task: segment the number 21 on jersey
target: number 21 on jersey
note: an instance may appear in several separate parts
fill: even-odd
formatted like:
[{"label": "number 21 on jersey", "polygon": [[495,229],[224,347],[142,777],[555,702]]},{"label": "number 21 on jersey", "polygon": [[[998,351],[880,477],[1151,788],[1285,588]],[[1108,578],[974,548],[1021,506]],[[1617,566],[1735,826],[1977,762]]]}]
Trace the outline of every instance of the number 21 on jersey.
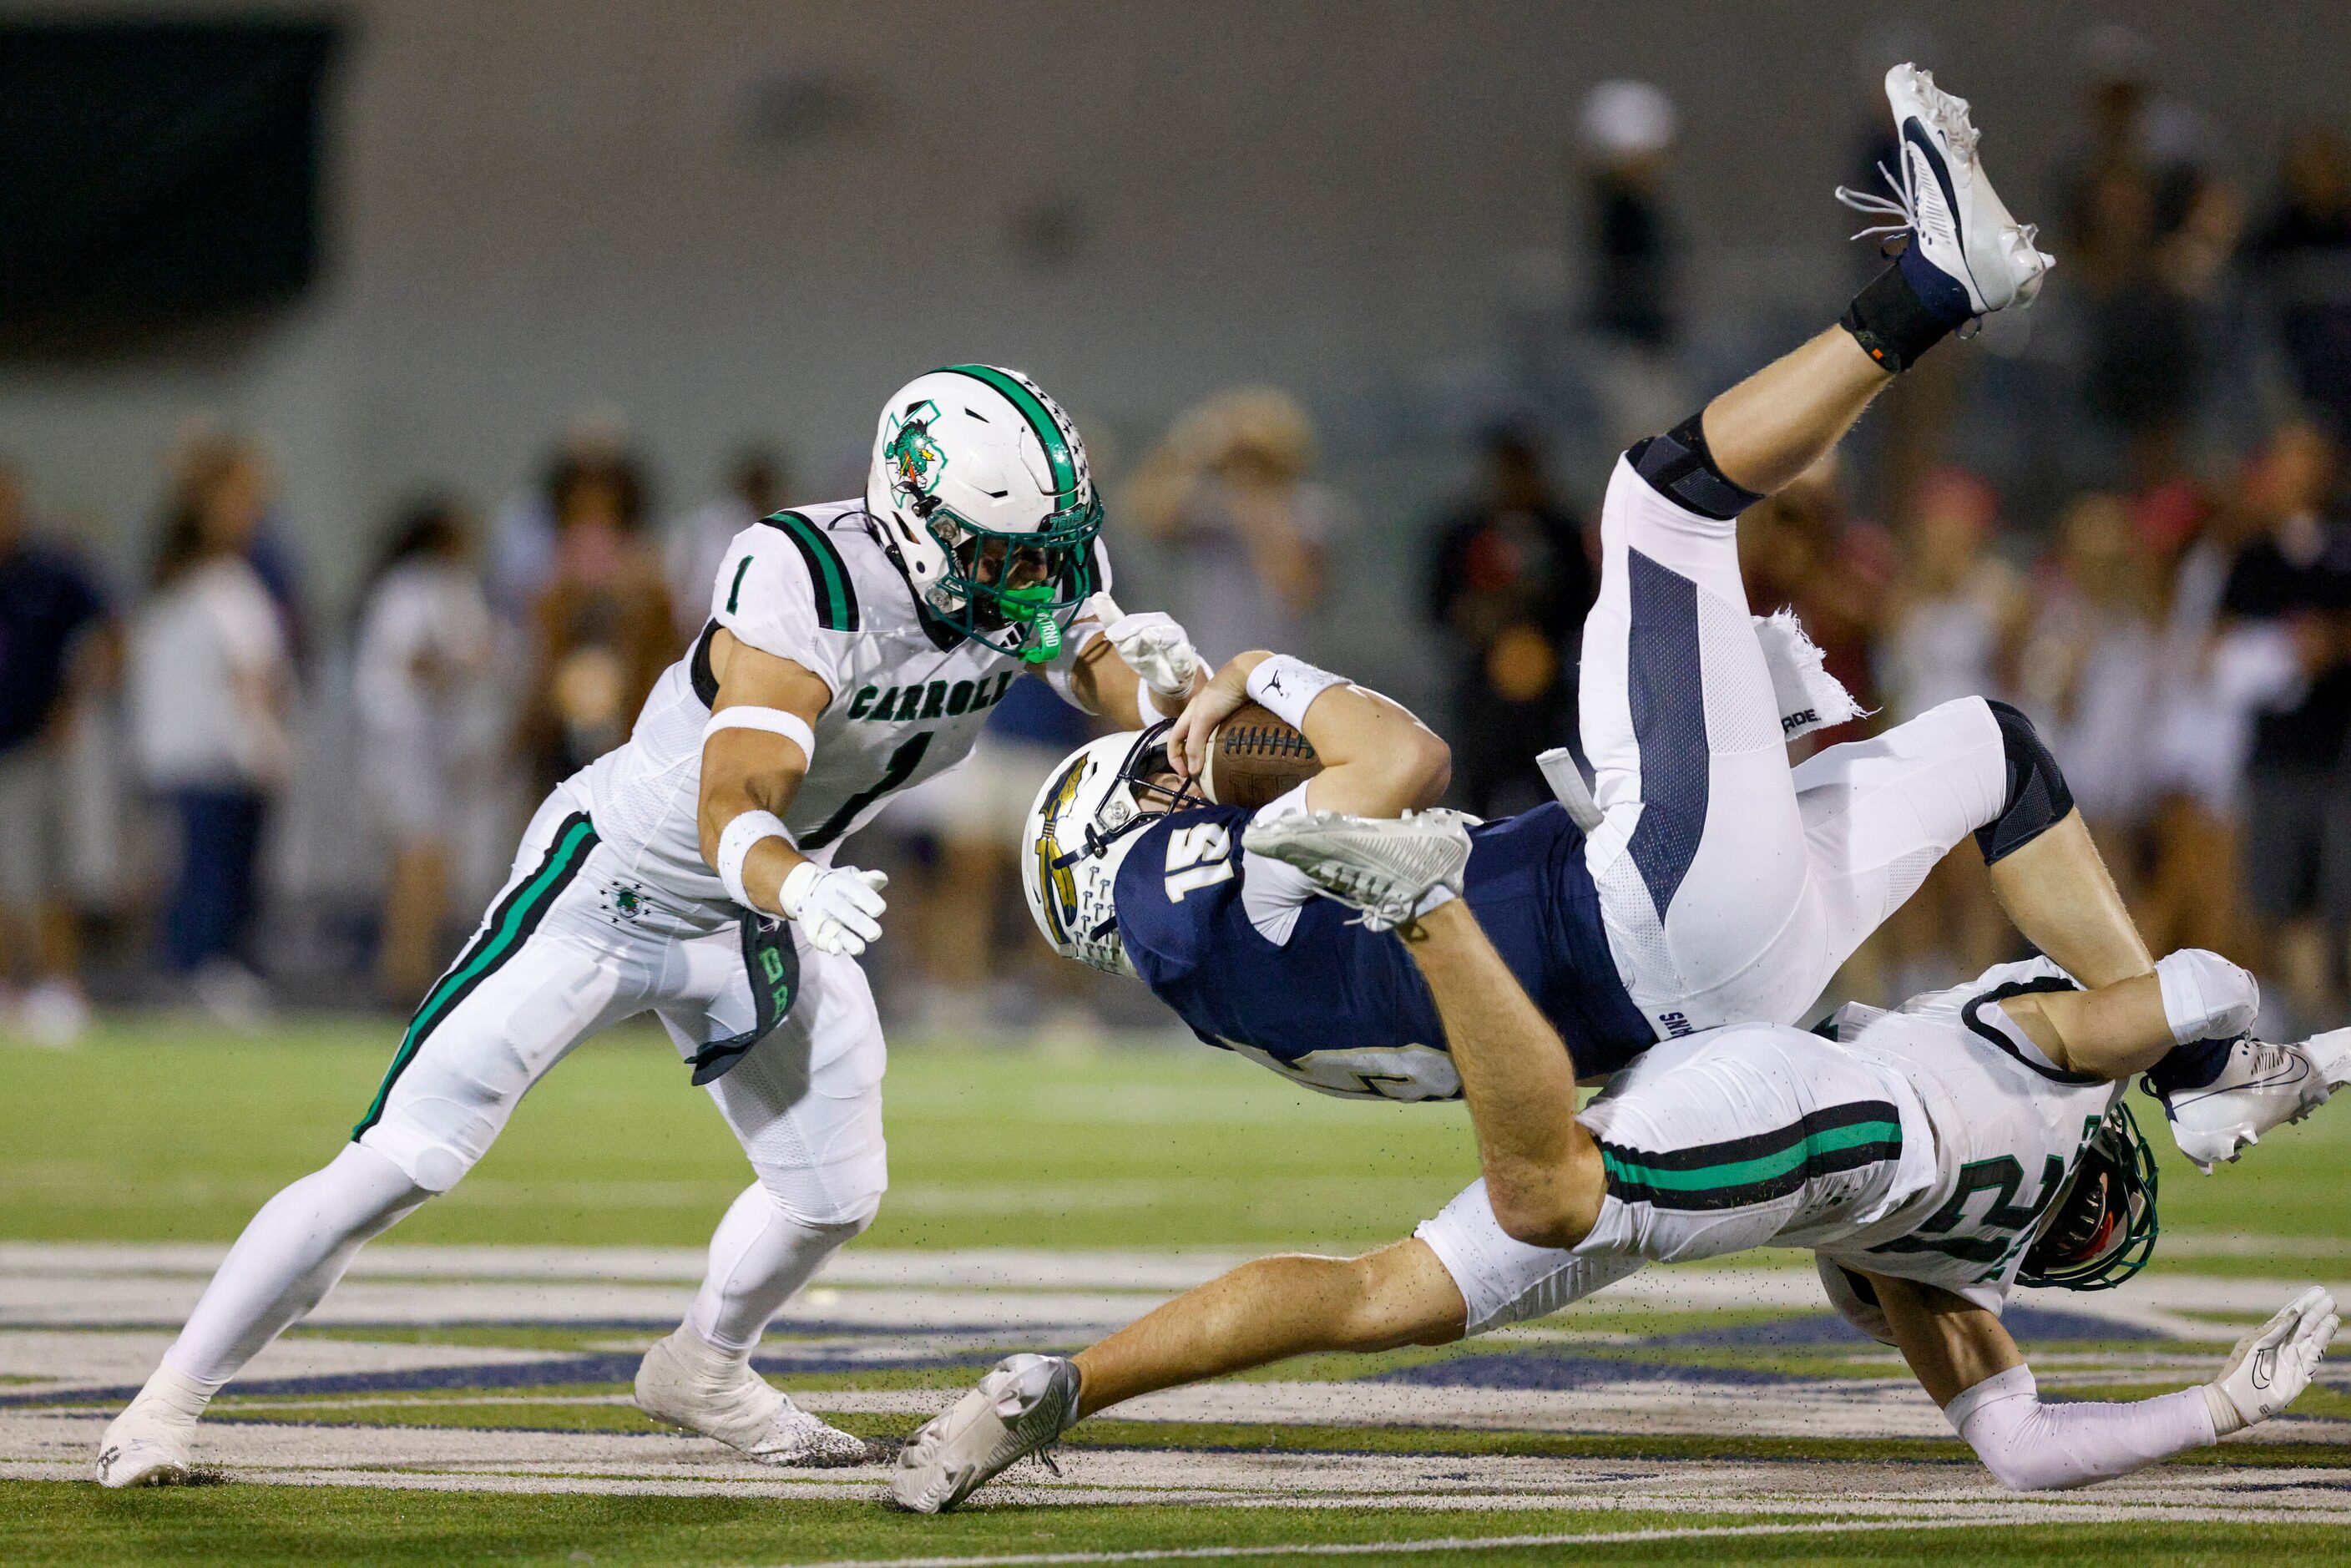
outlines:
[{"label": "number 21 on jersey", "polygon": [[1170,835],[1165,858],[1165,887],[1170,903],[1179,902],[1190,893],[1230,880],[1234,874],[1228,830],[1224,824],[1211,822],[1175,830]]}]

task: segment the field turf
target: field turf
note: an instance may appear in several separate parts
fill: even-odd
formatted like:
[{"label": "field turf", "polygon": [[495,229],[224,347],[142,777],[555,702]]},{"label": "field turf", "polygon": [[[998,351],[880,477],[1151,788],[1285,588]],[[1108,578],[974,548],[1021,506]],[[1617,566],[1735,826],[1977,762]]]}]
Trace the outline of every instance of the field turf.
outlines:
[{"label": "field turf", "polygon": [[[1992,1490],[1880,1348],[1839,1333],[1782,1253],[1689,1279],[1698,1300],[1599,1298],[1520,1335],[1374,1358],[1316,1357],[1071,1433],[1059,1484],[1042,1477],[946,1520],[886,1511],[875,1472],[764,1474],[696,1459],[704,1446],[655,1436],[625,1399],[627,1366],[674,1312],[697,1248],[748,1174],[723,1125],[659,1035],[632,1032],[585,1047],[535,1092],[482,1167],[370,1251],[340,1299],[383,1303],[381,1321],[322,1321],[282,1347],[315,1365],[223,1396],[207,1428],[236,1483],[117,1495],[68,1477],[119,1396],[120,1379],[45,1365],[52,1341],[106,1365],[146,1364],[179,1309],[127,1308],[101,1333],[42,1309],[66,1244],[121,1244],[70,1288],[175,1302],[209,1265],[185,1244],[224,1244],[278,1186],[332,1157],[392,1053],[392,1025],[305,1020],[249,1041],[154,1019],[114,1025],[74,1053],[0,1047],[0,1433],[35,1434],[0,1480],[0,1563],[702,1564],[1272,1560],[1397,1563],[1892,1563],[1941,1551],[1972,1563],[2351,1563],[2351,1379],[2314,1389],[2283,1440],[2232,1444],[2116,1489],[2029,1506]],[[1308,1095],[1249,1063],[1194,1046],[1069,1055],[911,1042],[895,1050],[886,1087],[893,1184],[880,1220],[843,1261],[909,1270],[903,1290],[847,1271],[769,1336],[762,1368],[845,1427],[903,1434],[1010,1345],[1081,1343],[1166,1293],[1119,1273],[1140,1257],[1368,1246],[1403,1236],[1475,1173],[1459,1108],[1364,1105]],[[2174,1160],[2164,1170],[2165,1244],[2142,1289],[2153,1325],[2064,1316],[2076,1301],[2041,1292],[2022,1322],[2044,1387],[2075,1396],[2135,1397],[2195,1380],[2287,1282],[2351,1279],[2351,1230],[2340,1219],[2351,1118],[2327,1111],[2210,1180]],[[564,1282],[530,1287],[528,1268],[593,1274],[598,1248],[666,1249],[604,1317],[563,1311]],[[441,1274],[401,1270],[399,1247],[480,1248],[451,1263],[473,1291],[517,1291],[512,1309],[444,1322],[428,1310]],[[952,1272],[967,1257],[1027,1257],[981,1285],[924,1277],[924,1256]],[[1585,1396],[1633,1412],[1612,1425],[1544,1414]],[[67,1434],[46,1467],[29,1458],[51,1432]]]}]

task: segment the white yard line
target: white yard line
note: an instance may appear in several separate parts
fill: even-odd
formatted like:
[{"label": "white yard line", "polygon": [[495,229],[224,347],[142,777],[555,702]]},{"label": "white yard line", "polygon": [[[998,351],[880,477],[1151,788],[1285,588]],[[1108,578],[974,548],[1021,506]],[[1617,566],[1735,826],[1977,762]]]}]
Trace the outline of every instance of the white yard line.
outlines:
[{"label": "white yard line", "polygon": [[[1130,1322],[1163,1295],[1207,1280],[1249,1254],[1228,1249],[1196,1251],[989,1249],[934,1252],[849,1248],[788,1311],[784,1322],[850,1321],[883,1333],[927,1327],[998,1330],[1020,1327],[1083,1334]],[[381,1246],[361,1251],[348,1279],[311,1321],[319,1323],[662,1321],[680,1313],[706,1261],[701,1249]],[[177,1327],[225,1249],[213,1245],[0,1243],[0,1323]],[[2186,1311],[2267,1314],[2306,1282],[2156,1273],[2111,1296],[2067,1296],[2065,1310],[2192,1340],[2230,1341],[2232,1329],[2180,1316]],[[1819,1312],[1826,1305],[1812,1269],[1772,1263],[1750,1267],[1685,1266],[1650,1270],[1611,1287],[1594,1299],[1604,1307],[1697,1311],[1747,1309]],[[2314,1258],[2311,1276],[2340,1270]]]},{"label": "white yard line", "polygon": [[[1453,1537],[1364,1543],[1319,1542],[1253,1546],[1223,1546],[971,1556],[838,1560],[806,1564],[804,1568],[1019,1568],[1023,1565],[1096,1564],[1155,1562],[1224,1560],[1275,1556],[1329,1557],[1515,1550],[1531,1548],[1759,1536],[1834,1534],[1845,1532],[1980,1528],[1991,1524],[2033,1522],[2030,1517],[1999,1518],[1988,1512],[1980,1517],[1932,1521],[1823,1521],[1813,1522],[1647,1529],[1618,1531],[1563,1532],[1485,1537]],[[2217,1522],[2261,1522],[2260,1514],[2238,1511]]]}]

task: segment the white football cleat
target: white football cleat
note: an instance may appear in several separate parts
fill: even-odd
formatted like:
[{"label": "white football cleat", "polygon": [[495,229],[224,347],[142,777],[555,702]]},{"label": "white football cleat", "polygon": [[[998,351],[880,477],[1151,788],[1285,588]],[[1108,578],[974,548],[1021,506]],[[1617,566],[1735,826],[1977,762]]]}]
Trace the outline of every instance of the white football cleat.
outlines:
[{"label": "white football cleat", "polygon": [[2210,1083],[2161,1096],[2176,1143],[2186,1156],[2208,1175],[2216,1163],[2237,1161],[2242,1151],[2275,1127],[2300,1121],[2328,1099],[2333,1090],[2351,1081],[2351,1028],[2321,1034],[2305,1042],[2276,1044],[2246,1038],[2234,1041],[2221,1072]]},{"label": "white football cleat", "polygon": [[1886,220],[1853,236],[1907,234],[1931,272],[1950,284],[1950,296],[1927,303],[1957,315],[1964,297],[1964,314],[1977,318],[2032,300],[2055,259],[2035,247],[2036,226],[2017,224],[1995,193],[1977,155],[1979,134],[1970,120],[1968,102],[1936,87],[1930,72],[1905,63],[1888,70],[1885,84],[1899,141],[1900,177],[1879,166],[1893,193],[1890,197],[1837,187],[1837,198],[1854,210]]},{"label": "white football cleat", "polygon": [[1386,930],[1414,919],[1427,896],[1440,889],[1459,895],[1471,844],[1463,813],[1439,808],[1395,819],[1361,818],[1335,812],[1312,811],[1252,818],[1242,840],[1247,850],[1285,862],[1308,874],[1325,895],[1363,912],[1363,924],[1373,930]]},{"label": "white football cleat", "polygon": [[110,1423],[103,1435],[96,1461],[97,1479],[106,1489],[177,1485],[188,1482],[193,1469],[193,1442],[196,1417],[172,1407],[167,1402],[144,1392]]},{"label": "white football cleat", "polygon": [[900,1451],[889,1494],[898,1507],[922,1513],[946,1512],[1017,1461],[1047,1448],[1076,1421],[1081,1380],[1072,1361],[1061,1357],[1022,1353],[1004,1359],[970,1392],[920,1429]]},{"label": "white football cleat", "polygon": [[637,1406],[655,1421],[725,1443],[758,1463],[783,1468],[836,1468],[878,1462],[887,1455],[885,1446],[835,1428],[800,1408],[741,1362],[716,1375],[711,1370],[707,1345],[680,1345],[679,1338],[693,1332],[682,1327],[649,1349],[635,1376],[634,1391]]}]

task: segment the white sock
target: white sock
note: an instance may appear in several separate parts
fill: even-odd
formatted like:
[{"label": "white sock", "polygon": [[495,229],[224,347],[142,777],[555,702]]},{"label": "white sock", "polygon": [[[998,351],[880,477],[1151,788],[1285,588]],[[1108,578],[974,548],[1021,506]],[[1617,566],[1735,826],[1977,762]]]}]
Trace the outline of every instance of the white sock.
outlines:
[{"label": "white sock", "polygon": [[708,1346],[746,1361],[770,1320],[840,1246],[862,1232],[871,1218],[830,1225],[809,1225],[785,1211],[761,1184],[754,1183],[737,1197],[713,1236],[706,1276],[685,1319],[685,1327]]},{"label": "white sock", "polygon": [[209,1394],[231,1378],[286,1327],[307,1314],[339,1280],[360,1245],[393,1224],[431,1196],[386,1156],[355,1143],[346,1146],[332,1163],[281,1190],[251,1219],[204,1293],[178,1340],[166,1351],[162,1365]]},{"label": "white sock", "polygon": [[223,1383],[192,1378],[165,1361],[159,1364],[124,1414],[134,1414],[172,1426],[193,1427]]}]

